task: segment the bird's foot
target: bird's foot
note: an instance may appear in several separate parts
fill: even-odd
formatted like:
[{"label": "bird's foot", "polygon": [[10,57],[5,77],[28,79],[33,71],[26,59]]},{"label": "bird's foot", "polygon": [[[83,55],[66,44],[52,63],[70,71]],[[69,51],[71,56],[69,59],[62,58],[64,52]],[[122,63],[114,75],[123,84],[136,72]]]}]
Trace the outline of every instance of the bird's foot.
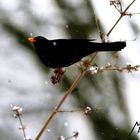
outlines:
[{"label": "bird's foot", "polygon": [[51,76],[51,80],[53,84],[55,84],[59,83],[61,79],[65,72],[66,71],[61,68],[58,68],[54,70],[54,75]]}]

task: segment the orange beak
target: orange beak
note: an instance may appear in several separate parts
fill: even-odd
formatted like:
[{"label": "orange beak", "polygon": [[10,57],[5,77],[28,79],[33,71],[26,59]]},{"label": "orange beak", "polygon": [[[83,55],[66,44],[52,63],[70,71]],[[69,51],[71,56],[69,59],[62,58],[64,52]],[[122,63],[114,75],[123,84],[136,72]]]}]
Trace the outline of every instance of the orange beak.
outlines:
[{"label": "orange beak", "polygon": [[36,42],[37,41],[33,38],[31,37],[27,39],[32,43]]}]

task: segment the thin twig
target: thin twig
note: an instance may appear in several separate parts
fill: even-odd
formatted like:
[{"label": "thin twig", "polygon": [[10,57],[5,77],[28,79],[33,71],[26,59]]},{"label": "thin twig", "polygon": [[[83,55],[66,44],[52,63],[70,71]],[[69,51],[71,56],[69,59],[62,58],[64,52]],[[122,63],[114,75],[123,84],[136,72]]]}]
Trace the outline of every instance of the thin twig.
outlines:
[{"label": "thin twig", "polygon": [[140,13],[127,13],[124,15],[132,17],[134,15],[140,15]]},{"label": "thin twig", "polygon": [[62,113],[69,113],[76,112],[80,112],[84,110],[80,109],[78,110],[60,110],[57,112]]},{"label": "thin twig", "polygon": [[26,139],[25,126],[23,124],[22,120],[20,116],[18,116],[19,121],[21,126],[21,129],[23,133],[24,139],[26,140]]},{"label": "thin twig", "polygon": [[23,135],[24,139],[25,140],[27,140],[27,137],[25,131],[25,126],[23,124],[22,117],[21,119],[22,112],[22,108],[18,106],[15,106],[11,105],[12,109],[12,110],[14,113],[14,117],[19,119],[20,124],[20,128],[18,129],[22,130]]},{"label": "thin twig", "polygon": [[109,71],[117,71],[121,72],[125,71],[130,72],[138,71],[140,67],[140,65],[134,65],[128,64],[127,66],[123,67],[118,66],[114,66],[109,63],[105,66],[100,67],[96,66],[92,66],[90,69],[91,74],[96,74],[100,72]]},{"label": "thin twig", "polygon": [[[119,1],[119,3],[117,3],[117,6],[116,3],[113,3],[114,8],[121,14],[122,13],[122,5],[121,2]],[[119,5],[119,8],[117,7]],[[120,8],[120,9],[119,9]]]}]

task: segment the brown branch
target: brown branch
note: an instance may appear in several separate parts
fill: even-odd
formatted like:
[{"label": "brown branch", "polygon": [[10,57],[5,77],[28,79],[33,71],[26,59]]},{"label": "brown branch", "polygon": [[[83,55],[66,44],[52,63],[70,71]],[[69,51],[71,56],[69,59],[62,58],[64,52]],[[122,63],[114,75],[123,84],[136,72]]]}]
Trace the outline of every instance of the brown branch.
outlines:
[{"label": "brown branch", "polygon": [[125,71],[130,72],[138,71],[140,69],[140,65],[133,65],[129,64],[124,67],[116,66],[114,66],[109,63],[105,66],[101,66],[101,67],[96,66],[92,66],[90,69],[90,71],[92,74],[96,74],[100,72],[109,71],[116,71],[121,72]]},{"label": "brown branch", "polygon": [[[79,75],[68,90],[67,91],[60,101],[58,105],[57,105],[52,113],[49,117],[46,122],[37,136],[35,140],[39,140],[41,136],[45,130],[48,126],[51,121],[57,113],[59,110],[61,106],[69,95],[70,95],[75,88],[78,84],[85,74],[87,70],[90,65],[88,65]],[[90,60],[90,64],[95,58],[97,53],[95,53]]]}]

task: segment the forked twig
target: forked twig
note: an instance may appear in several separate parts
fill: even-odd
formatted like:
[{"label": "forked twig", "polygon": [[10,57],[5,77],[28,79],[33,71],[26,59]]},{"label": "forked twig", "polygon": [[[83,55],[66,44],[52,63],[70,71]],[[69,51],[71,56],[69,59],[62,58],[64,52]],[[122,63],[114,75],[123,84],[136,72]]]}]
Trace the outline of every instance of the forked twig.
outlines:
[{"label": "forked twig", "polygon": [[122,18],[123,17],[126,15],[126,12],[136,0],[133,0],[125,9],[121,14],[120,12],[120,17],[118,19],[115,23],[107,34],[108,37],[112,31],[116,26]]}]

